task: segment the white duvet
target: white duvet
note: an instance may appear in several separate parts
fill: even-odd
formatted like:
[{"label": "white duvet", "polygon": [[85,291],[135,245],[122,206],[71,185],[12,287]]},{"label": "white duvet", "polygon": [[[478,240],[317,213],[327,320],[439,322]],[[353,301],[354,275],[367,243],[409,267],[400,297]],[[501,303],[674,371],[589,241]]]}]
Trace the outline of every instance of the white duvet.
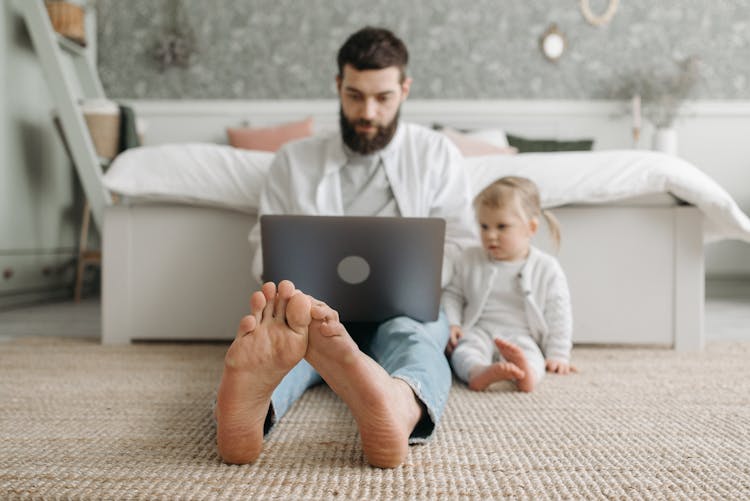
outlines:
[{"label": "white duvet", "polygon": [[574,203],[600,203],[656,193],[670,193],[680,199],[699,208],[704,215],[704,240],[738,239],[750,242],[750,221],[727,192],[710,177],[693,165],[674,156],[648,151],[630,150],[595,152],[574,152],[475,157],[465,159],[474,192],[478,191],[498,177],[511,174],[531,178],[539,187],[543,206],[548,208]]},{"label": "white duvet", "polygon": [[[625,150],[617,151],[550,153],[488,156],[467,158],[465,162],[474,194],[497,178],[511,174],[529,177],[539,185],[543,205],[548,208],[574,203],[600,203],[651,194],[667,192],[699,208],[705,216],[704,231],[705,240],[738,239],[750,242],[750,221],[727,192],[712,179],[693,165],[676,157],[648,151]],[[216,144],[191,143],[138,148],[129,150],[118,156],[104,177],[104,185],[112,191],[136,199],[158,200],[226,207],[251,213],[257,209],[260,191],[273,155],[266,152],[249,151]]]},{"label": "white duvet", "polygon": [[125,151],[116,157],[103,179],[106,188],[136,201],[162,201],[214,206],[231,208],[243,212],[256,213],[264,180],[274,153],[240,149],[228,146],[209,143],[185,143],[134,148]]}]

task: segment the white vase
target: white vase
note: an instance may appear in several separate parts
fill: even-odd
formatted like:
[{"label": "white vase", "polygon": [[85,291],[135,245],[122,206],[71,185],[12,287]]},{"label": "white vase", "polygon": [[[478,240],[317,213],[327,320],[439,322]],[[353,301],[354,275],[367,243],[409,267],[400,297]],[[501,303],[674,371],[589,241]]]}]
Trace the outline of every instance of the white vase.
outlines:
[{"label": "white vase", "polygon": [[654,131],[652,148],[654,150],[673,155],[677,155],[678,144],[677,131],[671,127],[667,127],[663,128],[658,128]]}]

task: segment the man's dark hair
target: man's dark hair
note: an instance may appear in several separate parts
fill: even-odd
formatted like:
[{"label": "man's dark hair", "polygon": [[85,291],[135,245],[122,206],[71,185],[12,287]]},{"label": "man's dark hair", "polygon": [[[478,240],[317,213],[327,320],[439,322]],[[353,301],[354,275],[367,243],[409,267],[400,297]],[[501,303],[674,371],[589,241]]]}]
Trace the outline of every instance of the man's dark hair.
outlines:
[{"label": "man's dark hair", "polygon": [[405,78],[405,71],[408,60],[408,52],[405,44],[388,29],[368,26],[351,35],[339,50],[337,58],[339,76],[343,78],[343,70],[345,65],[349,64],[359,71],[366,70],[377,70],[394,66],[399,68],[401,83]]}]

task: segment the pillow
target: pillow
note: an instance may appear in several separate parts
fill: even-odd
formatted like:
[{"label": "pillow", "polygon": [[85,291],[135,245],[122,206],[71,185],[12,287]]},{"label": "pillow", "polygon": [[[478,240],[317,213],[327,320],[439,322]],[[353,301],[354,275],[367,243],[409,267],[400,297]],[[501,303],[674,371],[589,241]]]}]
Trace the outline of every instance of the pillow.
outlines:
[{"label": "pillow", "polygon": [[451,130],[462,134],[473,139],[477,139],[487,143],[489,143],[501,148],[509,147],[505,132],[501,129],[497,128],[483,129],[459,129],[447,126],[440,123],[432,123],[432,129],[440,131]]},{"label": "pillow", "polygon": [[503,130],[495,128],[491,129],[480,129],[468,131],[464,134],[471,138],[481,140],[501,148],[507,148],[509,145],[506,134]]},{"label": "pillow", "polygon": [[228,141],[231,146],[244,149],[275,152],[284,144],[290,141],[311,136],[313,133],[313,117],[308,117],[307,119],[297,122],[292,122],[270,127],[256,128],[251,127],[231,128],[227,128]]},{"label": "pillow", "polygon": [[588,151],[592,150],[594,141],[593,139],[567,140],[543,139],[530,139],[517,136],[511,134],[507,134],[507,139],[509,144],[517,148],[520,153],[531,152],[545,152],[568,151]]},{"label": "pillow", "polygon": [[175,202],[229,208],[248,213],[256,213],[260,197],[260,193],[274,154],[269,152],[243,150],[226,145],[195,143],[187,143],[131,148],[117,156],[103,178],[104,186],[111,191],[129,198],[129,202],[150,201]]},{"label": "pillow", "polygon": [[465,134],[450,128],[444,128],[440,131],[453,142],[464,157],[500,154],[514,154],[518,152],[515,148],[507,146],[499,146],[495,143],[488,141],[476,138],[470,134]]}]

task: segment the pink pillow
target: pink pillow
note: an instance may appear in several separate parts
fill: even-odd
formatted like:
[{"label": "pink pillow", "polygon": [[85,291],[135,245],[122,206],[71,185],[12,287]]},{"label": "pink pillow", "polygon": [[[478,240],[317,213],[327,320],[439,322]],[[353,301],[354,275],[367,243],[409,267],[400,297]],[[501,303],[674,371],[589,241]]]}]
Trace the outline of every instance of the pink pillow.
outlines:
[{"label": "pink pillow", "polygon": [[275,152],[284,144],[290,141],[311,136],[313,132],[313,117],[308,117],[307,119],[297,122],[291,122],[271,127],[257,128],[248,127],[234,128],[227,128],[228,141],[231,146],[244,149]]},{"label": "pink pillow", "polygon": [[477,156],[501,154],[515,154],[519,151],[514,147],[501,147],[482,140],[470,137],[454,129],[448,128],[444,128],[440,131],[453,142],[464,156]]}]

